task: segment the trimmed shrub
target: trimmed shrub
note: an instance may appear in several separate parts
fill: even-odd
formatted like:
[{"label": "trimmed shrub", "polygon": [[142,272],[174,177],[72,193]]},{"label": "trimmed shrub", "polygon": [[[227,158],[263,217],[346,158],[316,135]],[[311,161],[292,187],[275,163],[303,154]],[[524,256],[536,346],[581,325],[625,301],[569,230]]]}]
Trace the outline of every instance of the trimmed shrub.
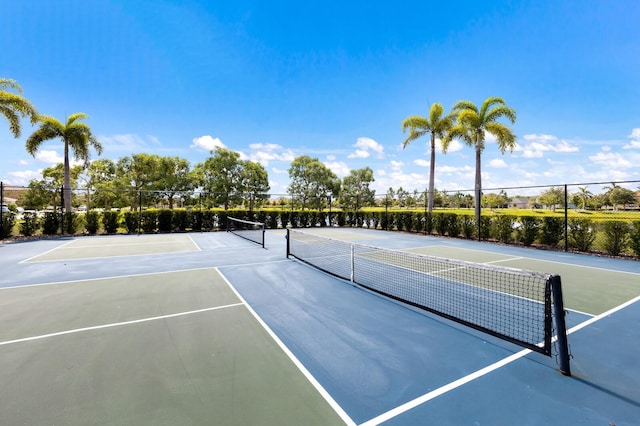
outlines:
[{"label": "trimmed shrub", "polygon": [[475,220],[472,216],[466,215],[462,215],[457,218],[461,228],[462,234],[466,239],[470,239],[474,238],[475,232],[476,231]]},{"label": "trimmed shrub", "polygon": [[85,228],[89,235],[95,235],[98,231],[99,227],[100,213],[93,211],[88,211],[85,215]]},{"label": "trimmed shrub", "polygon": [[524,246],[529,246],[534,243],[539,234],[542,222],[540,218],[536,217],[528,216],[521,216],[519,220],[520,225],[517,231],[517,236],[519,241],[523,243]]},{"label": "trimmed shrub", "polygon": [[35,212],[25,212],[23,215],[23,219],[20,225],[20,231],[21,235],[26,236],[31,236],[36,233],[40,226],[39,220]]},{"label": "trimmed shrub", "polygon": [[74,235],[80,229],[84,228],[84,219],[83,215],[80,215],[74,212],[64,213],[64,233]]},{"label": "trimmed shrub", "polygon": [[148,233],[152,233],[156,231],[158,224],[158,212],[155,210],[143,210],[139,220],[141,221],[140,226],[143,232]]},{"label": "trimmed shrub", "polygon": [[509,244],[513,239],[513,229],[515,221],[515,217],[508,215],[498,215],[494,217],[492,225],[492,234],[495,239],[502,243]]},{"label": "trimmed shrub", "polygon": [[173,229],[173,211],[169,209],[163,209],[157,212],[157,224],[159,232],[171,232]]},{"label": "trimmed shrub", "polygon": [[480,239],[483,240],[487,240],[491,235],[491,230],[492,218],[488,216],[481,216],[480,219]]},{"label": "trimmed shrub", "polygon": [[579,251],[585,252],[589,251],[597,235],[597,228],[595,223],[589,219],[577,219],[573,218],[568,220],[568,240],[569,246]]},{"label": "trimmed shrub", "polygon": [[172,210],[172,216],[171,220],[172,224],[172,229],[180,231],[184,231],[190,227],[188,211],[184,210]]},{"label": "trimmed shrub", "polygon": [[438,235],[443,236],[446,234],[448,227],[448,217],[443,213],[437,213],[433,215],[434,226],[435,230]]},{"label": "trimmed shrub", "polygon": [[629,237],[629,224],[623,221],[617,221],[609,221],[603,222],[602,227],[604,234],[603,246],[606,252],[611,255],[616,256],[623,252],[627,245]]},{"label": "trimmed shrub", "polygon": [[634,254],[640,256],[640,221],[632,221],[632,227],[629,236],[629,245]]},{"label": "trimmed shrub", "polygon": [[117,233],[118,228],[119,224],[119,212],[115,211],[105,211],[102,215],[102,223],[104,231],[108,234],[113,234]]},{"label": "trimmed shrub", "polygon": [[540,231],[540,239],[541,243],[547,245],[551,247],[556,247],[560,241],[563,237],[564,232],[564,219],[559,217],[544,216],[542,220],[542,225]]},{"label": "trimmed shrub", "polygon": [[2,226],[0,230],[0,239],[10,238],[12,235],[13,228],[15,224],[15,214],[11,212],[12,213],[2,213]]},{"label": "trimmed shrub", "polygon": [[44,214],[42,234],[47,235],[56,235],[60,230],[60,226],[61,222],[60,218],[60,214],[56,212],[45,212]]},{"label": "trimmed shrub", "polygon": [[124,227],[128,233],[135,233],[139,232],[140,218],[138,211],[126,211],[124,214]]},{"label": "trimmed shrub", "polygon": [[429,235],[432,234],[434,227],[433,213],[431,212],[427,212],[424,217],[424,230],[425,234]]},{"label": "trimmed shrub", "polygon": [[458,220],[458,215],[454,213],[446,213],[446,227],[447,233],[449,237],[458,237],[460,233],[461,227]]},{"label": "trimmed shrub", "polygon": [[215,212],[214,212],[210,210],[202,211],[202,215],[201,230],[206,231],[211,231],[215,229],[216,229],[216,217]]}]

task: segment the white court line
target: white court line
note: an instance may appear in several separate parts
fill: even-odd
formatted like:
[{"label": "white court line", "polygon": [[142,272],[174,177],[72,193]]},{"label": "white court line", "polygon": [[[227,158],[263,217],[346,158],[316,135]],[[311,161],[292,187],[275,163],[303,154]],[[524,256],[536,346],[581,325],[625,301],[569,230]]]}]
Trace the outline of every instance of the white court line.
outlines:
[{"label": "white court line", "polygon": [[197,251],[202,251],[201,247],[197,244],[190,234],[187,234],[188,237],[191,241],[196,247],[199,250]]},{"label": "white court line", "polygon": [[59,247],[56,249],[73,249],[96,248],[104,248],[119,247],[132,246],[153,245],[157,245],[178,244],[191,243],[187,240],[165,240],[167,241],[146,242],[128,243],[110,244],[106,244],[86,245],[80,244],[76,246],[68,247]]},{"label": "white court line", "polygon": [[[217,269],[217,267],[211,266],[207,266],[205,267],[193,268],[154,272],[150,272],[135,274],[118,275],[112,276],[101,277],[72,280],[52,282],[28,284],[0,287],[0,291],[6,290],[44,286],[70,284],[95,281],[128,278],[177,273],[184,272],[199,271],[211,269]],[[286,259],[279,260],[260,262],[223,265],[218,267],[232,267],[237,266],[258,265],[285,262],[290,261]]]},{"label": "white court line", "polygon": [[217,310],[239,306],[242,306],[243,303],[236,303],[227,305],[213,307],[196,310],[177,313],[128,321],[101,325],[81,328],[52,333],[24,338],[0,342],[0,346],[31,341],[36,340],[65,335],[88,331],[122,326],[170,318]]},{"label": "white court line", "polygon": [[355,426],[356,424],[342,408],[315,378],[280,339],[270,328],[245,300],[219,269],[215,268],[231,289],[246,307],[249,311],[275,342],[319,393],[345,423],[349,426]]},{"label": "white court line", "polygon": [[71,240],[66,243],[59,246],[53,248],[44,252],[26,259],[19,262],[17,263],[24,263],[28,262],[32,259],[45,255],[58,249],[70,244],[74,242],[76,240]]},{"label": "white court line", "polygon": [[[441,387],[412,400],[363,423],[359,426],[374,426],[391,419],[433,399],[487,374],[527,355],[533,351],[525,349],[506,358]],[[635,303],[640,301],[640,296],[631,300],[599,315],[591,318],[572,328],[566,331],[568,335],[573,333]],[[558,337],[554,336],[554,342]]]}]

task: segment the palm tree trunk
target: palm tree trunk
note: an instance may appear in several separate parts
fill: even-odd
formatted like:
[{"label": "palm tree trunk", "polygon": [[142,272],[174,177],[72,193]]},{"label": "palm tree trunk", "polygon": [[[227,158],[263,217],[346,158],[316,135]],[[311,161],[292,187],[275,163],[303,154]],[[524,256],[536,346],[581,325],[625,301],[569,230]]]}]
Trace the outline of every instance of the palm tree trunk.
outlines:
[{"label": "palm tree trunk", "polygon": [[65,139],[64,144],[64,183],[63,194],[64,200],[65,212],[72,212],[71,199],[70,176],[69,151],[68,143]]},{"label": "palm tree trunk", "polygon": [[435,134],[431,133],[431,142],[430,165],[429,183],[428,198],[428,212],[432,212],[433,207],[434,203],[434,185],[435,163]]},{"label": "palm tree trunk", "polygon": [[[476,143],[476,160],[475,183],[475,213],[476,223],[478,227],[478,231],[480,231],[481,204],[482,185],[481,180],[481,137],[478,133]],[[480,239],[480,234],[478,234],[478,238]]]}]

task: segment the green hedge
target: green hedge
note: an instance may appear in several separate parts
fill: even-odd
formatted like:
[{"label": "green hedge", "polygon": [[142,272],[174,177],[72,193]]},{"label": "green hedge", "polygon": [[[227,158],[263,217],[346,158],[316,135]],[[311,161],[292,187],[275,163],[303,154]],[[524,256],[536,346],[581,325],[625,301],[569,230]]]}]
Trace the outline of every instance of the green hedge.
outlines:
[{"label": "green hedge", "polygon": [[[65,233],[84,232],[95,234],[99,232],[101,220],[103,233],[112,234],[117,233],[121,225],[127,233],[179,232],[190,231],[214,231],[226,229],[227,216],[263,222],[267,229],[290,227],[299,228],[332,226],[380,229],[470,239],[477,238],[511,244],[517,242],[525,246],[540,245],[555,248],[565,237],[565,218],[548,216],[482,215],[479,227],[473,215],[436,211],[431,212],[364,210],[356,212],[307,210],[303,211],[279,210],[264,210],[252,212],[240,209],[225,211],[220,209],[204,210],[176,209],[150,209],[142,211],[106,211],[101,214],[92,211],[85,214],[65,214]],[[580,252],[603,251],[613,256],[624,253],[640,255],[640,222],[614,221],[597,222],[590,219],[570,219],[567,224],[566,238],[570,248]],[[38,231],[41,223],[34,213],[26,213],[20,223],[20,232],[24,235],[32,235]],[[55,234],[60,232],[60,215],[49,211],[43,219],[43,234]]]}]

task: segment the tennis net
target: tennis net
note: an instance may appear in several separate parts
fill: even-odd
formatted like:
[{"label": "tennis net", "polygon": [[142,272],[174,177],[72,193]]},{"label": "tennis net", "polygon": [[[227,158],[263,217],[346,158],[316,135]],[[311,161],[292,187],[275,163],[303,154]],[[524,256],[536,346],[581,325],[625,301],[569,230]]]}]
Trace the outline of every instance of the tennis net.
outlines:
[{"label": "tennis net", "polygon": [[258,244],[264,248],[265,244],[265,227],[264,223],[245,220],[232,217],[227,217],[227,231]]},{"label": "tennis net", "polygon": [[567,360],[560,359],[560,369],[565,374],[569,374],[568,357],[561,288],[559,276],[548,274],[467,262],[387,249],[342,241],[295,230],[287,230],[287,254],[326,272],[393,299],[428,311],[546,355],[551,356],[555,316],[558,341],[562,332],[564,340],[558,346],[559,351],[567,352]]}]

